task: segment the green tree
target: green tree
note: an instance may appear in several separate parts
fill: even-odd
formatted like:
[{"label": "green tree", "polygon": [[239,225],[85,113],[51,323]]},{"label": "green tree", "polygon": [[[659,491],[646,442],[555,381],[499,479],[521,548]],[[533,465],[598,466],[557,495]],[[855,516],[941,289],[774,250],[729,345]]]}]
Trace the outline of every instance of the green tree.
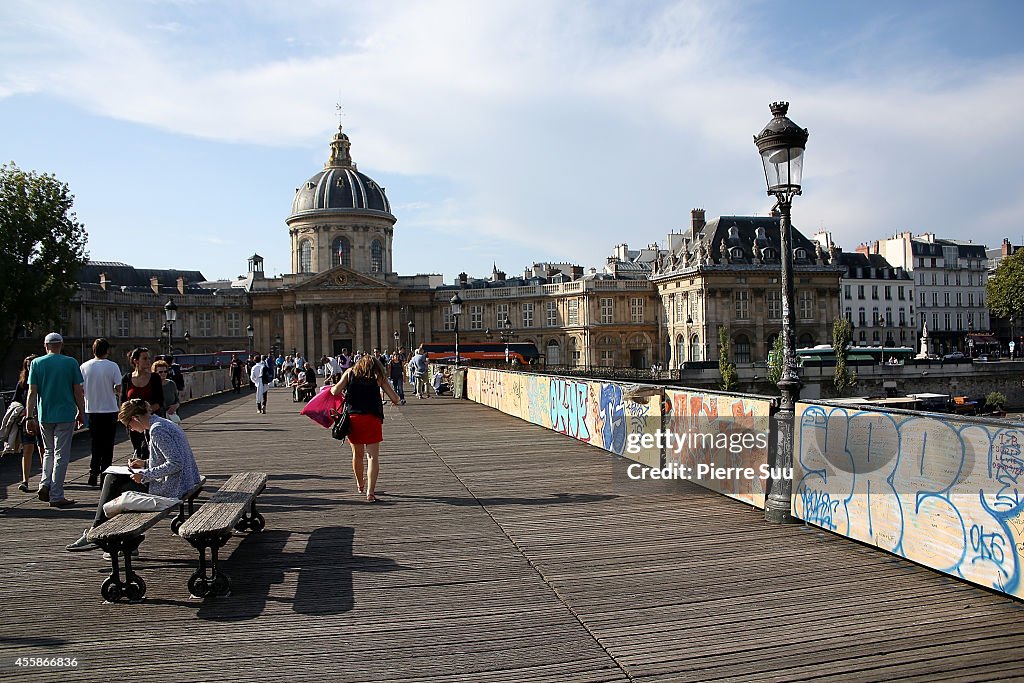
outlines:
[{"label": "green tree", "polygon": [[784,340],[781,332],[775,336],[772,348],[769,354],[767,374],[767,379],[773,386],[777,385],[782,376],[784,351]]},{"label": "green tree", "polygon": [[849,321],[843,317],[834,321],[833,330],[833,346],[836,362],[834,376],[834,386],[838,396],[843,396],[846,390],[854,384],[855,380],[851,375],[847,364],[848,356],[848,348],[852,335],[852,327]]},{"label": "green tree", "polygon": [[738,377],[735,364],[731,362],[729,358],[730,344],[728,332],[724,326],[718,327],[719,343],[719,368],[721,376],[721,389],[724,391],[734,391],[738,384]]},{"label": "green tree", "polygon": [[0,366],[5,361],[20,328],[35,329],[57,326],[69,301],[78,288],[78,273],[86,258],[87,233],[72,211],[74,198],[66,184],[50,174],[23,171],[12,163],[0,165]]},{"label": "green tree", "polygon": [[1024,250],[1019,250],[1012,255],[1003,260],[986,283],[986,289],[989,309],[997,317],[1006,318],[1024,313]]}]

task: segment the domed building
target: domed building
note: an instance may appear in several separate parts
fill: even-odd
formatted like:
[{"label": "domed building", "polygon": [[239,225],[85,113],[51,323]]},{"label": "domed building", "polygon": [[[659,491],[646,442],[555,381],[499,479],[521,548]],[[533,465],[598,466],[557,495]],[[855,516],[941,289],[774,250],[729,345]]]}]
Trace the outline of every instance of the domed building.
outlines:
[{"label": "domed building", "polygon": [[433,324],[431,291],[442,283],[441,275],[399,276],[392,267],[393,239],[396,221],[384,188],[358,169],[351,156],[351,141],[340,126],[330,143],[329,157],[323,169],[296,188],[287,222],[290,239],[292,273],[279,278],[265,278],[262,258],[255,254],[250,260],[248,277],[234,284],[247,288],[251,296],[255,348],[302,352],[310,359],[343,351],[382,349],[429,340]]}]

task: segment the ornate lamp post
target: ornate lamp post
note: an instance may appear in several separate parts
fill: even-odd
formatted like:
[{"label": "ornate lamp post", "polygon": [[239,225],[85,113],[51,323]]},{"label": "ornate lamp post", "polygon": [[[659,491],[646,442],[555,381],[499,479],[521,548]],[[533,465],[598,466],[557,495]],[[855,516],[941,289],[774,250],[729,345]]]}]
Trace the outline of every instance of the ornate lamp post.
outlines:
[{"label": "ornate lamp post", "polygon": [[169,329],[166,321],[162,326],[160,331],[161,335],[160,340],[161,346],[166,345],[169,349],[169,340],[168,342],[169,334]]},{"label": "ornate lamp post", "polygon": [[413,351],[414,347],[415,324],[411,319],[408,323],[409,343],[409,347],[410,355]]},{"label": "ornate lamp post", "polygon": [[451,312],[454,318],[455,346],[455,364],[457,368],[460,364],[459,347],[459,320],[462,310],[462,300],[456,292],[450,300]]},{"label": "ornate lamp post", "polygon": [[509,344],[514,336],[510,319],[507,314],[499,329],[499,335],[501,340],[505,345],[505,361],[506,363],[510,362],[510,351]]},{"label": "ornate lamp post", "polygon": [[[801,176],[808,131],[798,126],[787,117],[788,102],[775,102],[770,107],[773,118],[753,140],[762,158],[768,194],[776,197],[780,216],[780,247],[781,255],[783,355],[782,372],[778,385],[781,393],[780,408],[775,417],[777,431],[776,472],[782,473],[793,466],[795,404],[799,399],[801,384],[796,368],[794,289],[791,243],[791,228],[790,215],[792,199],[801,193]],[[780,476],[772,480],[771,492],[766,500],[765,521],[777,523],[790,521],[792,486],[791,479]]]},{"label": "ornate lamp post", "polygon": [[253,353],[254,333],[254,329],[251,323],[249,323],[246,328],[246,332],[248,339],[248,351],[250,358]]},{"label": "ornate lamp post", "polygon": [[164,306],[165,317],[168,328],[167,339],[167,353],[169,356],[172,352],[173,330],[173,326],[176,320],[177,314],[177,306],[170,298]]},{"label": "ornate lamp post", "polygon": [[397,329],[395,330],[393,335],[394,341],[394,353],[397,354],[399,349],[401,336]]}]

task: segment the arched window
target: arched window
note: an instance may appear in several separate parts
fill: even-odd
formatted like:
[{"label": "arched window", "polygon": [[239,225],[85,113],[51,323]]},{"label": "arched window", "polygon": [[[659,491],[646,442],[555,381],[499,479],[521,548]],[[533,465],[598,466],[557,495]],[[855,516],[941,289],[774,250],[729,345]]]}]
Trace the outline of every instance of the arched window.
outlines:
[{"label": "arched window", "polygon": [[737,363],[747,363],[751,362],[751,348],[748,336],[742,334],[735,337],[733,344],[734,360]]},{"label": "arched window", "polygon": [[379,240],[374,240],[371,245],[371,259],[370,268],[371,272],[383,272],[383,246]]},{"label": "arched window", "polygon": [[693,335],[690,340],[689,362],[699,362],[701,358],[700,340],[698,335]]},{"label": "arched window", "polygon": [[332,242],[331,265],[332,267],[340,265],[348,267],[351,267],[351,248],[349,240],[344,237],[338,237]]},{"label": "arched window", "polygon": [[299,249],[299,273],[305,273],[312,272],[312,241],[305,239],[300,242]]},{"label": "arched window", "polygon": [[551,339],[546,346],[546,365],[557,365],[561,364],[561,359],[560,346],[557,340]]},{"label": "arched window", "polygon": [[809,348],[815,345],[813,337],[809,333],[805,333],[799,336],[798,343],[798,348]]},{"label": "arched window", "polygon": [[686,345],[685,339],[682,335],[678,335],[676,339],[675,358],[675,364],[677,367],[684,363],[686,359],[685,357]]}]

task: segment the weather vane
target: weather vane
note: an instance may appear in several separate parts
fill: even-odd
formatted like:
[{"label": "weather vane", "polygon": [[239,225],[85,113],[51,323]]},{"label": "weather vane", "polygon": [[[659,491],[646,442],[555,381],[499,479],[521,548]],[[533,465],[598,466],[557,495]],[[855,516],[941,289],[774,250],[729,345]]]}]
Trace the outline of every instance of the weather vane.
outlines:
[{"label": "weather vane", "polygon": [[342,105],[341,105],[340,101],[336,103],[336,110],[339,128],[341,128],[344,114]]}]

